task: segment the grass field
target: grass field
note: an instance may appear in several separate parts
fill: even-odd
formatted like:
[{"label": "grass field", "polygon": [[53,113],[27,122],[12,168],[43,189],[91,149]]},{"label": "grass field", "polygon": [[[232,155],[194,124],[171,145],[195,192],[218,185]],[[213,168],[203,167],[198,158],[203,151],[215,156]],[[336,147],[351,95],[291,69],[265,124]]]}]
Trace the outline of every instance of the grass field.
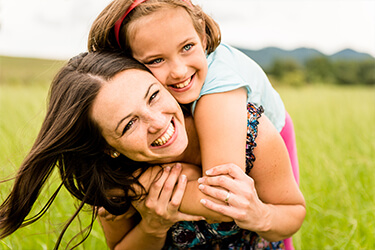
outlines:
[{"label": "grass field", "polygon": [[[293,238],[296,249],[375,249],[374,229],[375,225],[375,164],[375,87],[342,87],[321,85],[312,87],[296,88],[277,88],[294,122],[297,139],[300,169],[301,188],[307,202],[307,216],[301,229]],[[22,76],[18,80],[1,68],[0,76],[0,179],[3,180],[13,175],[27,153],[38,131],[44,114],[48,87],[46,83],[61,64],[57,63],[52,67],[40,62],[43,74]],[[74,201],[67,192],[62,192],[44,218],[38,222],[17,232],[13,235],[0,241],[0,249],[51,249],[64,223],[74,211]],[[100,226],[96,223],[91,235],[79,249],[105,249],[106,245]],[[87,213],[82,215],[82,221],[71,226],[64,237],[63,246],[80,230],[86,226],[88,218]],[[45,189],[37,206],[41,206],[59,182],[57,175],[49,184],[50,188]],[[10,189],[10,182],[0,184],[0,200],[3,201]]]}]

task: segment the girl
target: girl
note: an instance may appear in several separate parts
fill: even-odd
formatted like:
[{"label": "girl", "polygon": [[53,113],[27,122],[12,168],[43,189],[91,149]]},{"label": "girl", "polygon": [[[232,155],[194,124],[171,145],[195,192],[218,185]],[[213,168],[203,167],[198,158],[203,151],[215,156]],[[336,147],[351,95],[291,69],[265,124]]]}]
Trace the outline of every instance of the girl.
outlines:
[{"label": "girl", "polygon": [[[171,170],[167,167],[160,173],[160,167],[134,161],[139,160],[156,163],[175,161],[200,164],[200,151],[191,117],[184,118],[175,100],[159,82],[139,64],[121,56],[105,53],[89,53],[73,58],[56,76],[51,86],[49,106],[42,127],[33,147],[21,166],[11,193],[0,207],[0,218],[1,238],[11,234],[21,226],[29,224],[41,217],[53,201],[60,188],[53,195],[41,212],[28,221],[24,222],[45,183],[55,166],[59,168],[63,185],[77,198],[82,200],[78,213],[85,203],[95,206],[102,206],[112,214],[126,214],[119,219],[121,228],[109,221],[102,223],[105,231],[116,229],[118,235],[108,233],[107,237],[120,236],[116,244],[126,241],[128,248],[135,244],[150,244],[155,247],[163,246],[169,228],[174,222],[184,220],[201,220],[202,216],[192,216],[180,213],[201,214],[210,219],[227,221],[229,217],[216,214],[200,205],[200,199],[210,208],[216,207],[233,218],[241,228],[252,230],[259,234],[237,228],[234,223],[210,225],[202,220],[197,224],[176,224],[170,231],[166,246],[178,246],[180,237],[189,233],[206,242],[183,242],[190,245],[204,244],[208,247],[217,242],[221,244],[251,242],[241,236],[260,238],[257,234],[271,240],[277,240],[294,233],[301,226],[305,212],[303,197],[293,179],[284,145],[273,127],[265,117],[260,117],[261,111],[249,104],[247,131],[248,140],[247,155],[249,166],[254,165],[249,177],[232,165],[222,165],[209,174],[212,178],[205,177],[199,181],[202,192],[198,192],[197,170],[191,167],[188,184],[182,176],[173,194],[173,187],[181,170],[177,167]],[[198,226],[201,231],[191,230],[180,231],[186,225]],[[211,237],[212,233],[217,236],[214,241]],[[223,186],[219,190],[213,186]],[[224,232],[230,232],[230,238]],[[230,226],[231,231],[223,226]],[[258,145],[254,144],[256,136]],[[183,192],[186,184],[187,192]],[[94,217],[97,211],[94,207]]]}]

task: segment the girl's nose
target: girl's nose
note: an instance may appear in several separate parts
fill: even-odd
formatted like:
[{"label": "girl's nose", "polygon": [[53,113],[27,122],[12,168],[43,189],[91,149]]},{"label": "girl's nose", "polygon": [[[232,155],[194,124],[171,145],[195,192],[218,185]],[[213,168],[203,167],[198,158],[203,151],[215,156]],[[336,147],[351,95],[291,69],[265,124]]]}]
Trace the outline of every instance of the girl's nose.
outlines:
[{"label": "girl's nose", "polygon": [[170,76],[174,79],[185,79],[187,74],[187,67],[184,61],[185,60],[179,59],[181,58],[177,58],[171,62],[170,65]]}]

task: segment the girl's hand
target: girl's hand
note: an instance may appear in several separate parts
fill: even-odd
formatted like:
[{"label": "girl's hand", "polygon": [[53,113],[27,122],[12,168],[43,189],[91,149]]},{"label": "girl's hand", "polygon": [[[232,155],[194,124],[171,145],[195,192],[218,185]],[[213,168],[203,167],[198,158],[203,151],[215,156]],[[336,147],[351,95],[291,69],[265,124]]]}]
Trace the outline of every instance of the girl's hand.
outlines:
[{"label": "girl's hand", "polygon": [[208,208],[234,219],[237,225],[241,228],[257,232],[261,232],[267,228],[267,220],[269,223],[269,207],[260,200],[256,191],[253,179],[244,173],[242,169],[234,164],[223,164],[206,171],[207,176],[199,179],[198,182],[200,183],[199,188],[203,193],[224,202],[220,204],[206,199],[202,199],[201,203]]},{"label": "girl's hand", "polygon": [[139,201],[135,201],[133,205],[141,215],[142,218],[140,224],[146,232],[157,235],[165,235],[166,233],[172,225],[179,221],[195,221],[205,219],[201,216],[197,216],[186,214],[179,212],[179,208],[184,194],[187,182],[187,179],[185,175],[180,175],[182,169],[181,164],[177,163],[174,167],[167,166],[163,170],[162,174],[157,176],[151,185],[147,197],[143,200]]}]

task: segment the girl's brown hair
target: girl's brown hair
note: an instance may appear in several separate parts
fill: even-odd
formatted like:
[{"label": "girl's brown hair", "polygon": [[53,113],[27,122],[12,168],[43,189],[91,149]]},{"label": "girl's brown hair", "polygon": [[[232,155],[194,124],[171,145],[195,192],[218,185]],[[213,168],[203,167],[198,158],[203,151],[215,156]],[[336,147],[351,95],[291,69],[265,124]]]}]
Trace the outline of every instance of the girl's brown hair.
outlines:
[{"label": "girl's brown hair", "polygon": [[[127,15],[122,24],[120,31],[120,36],[121,48],[117,43],[114,32],[114,25],[122,16],[133,2],[132,0],[114,0],[102,11],[93,23],[89,34],[88,45],[88,51],[124,51],[128,56],[132,56],[132,52],[129,43],[128,30],[130,23],[141,17],[148,15],[163,8],[184,8],[190,16],[197,33],[203,38],[205,34],[207,41],[207,45],[206,50],[208,54],[214,51],[221,42],[221,36],[220,29],[217,23],[198,6],[193,4],[188,0],[184,1],[180,0],[149,0],[142,3],[136,7]],[[204,25],[202,28],[202,22],[203,21]]]},{"label": "girl's brown hair", "polygon": [[[74,218],[78,215],[84,204],[89,204],[95,207],[102,206],[112,214],[121,214],[127,211],[131,201],[141,197],[129,197],[129,192],[139,185],[138,178],[146,168],[146,164],[134,162],[123,156],[113,159],[104,152],[108,146],[101,134],[100,129],[90,116],[90,112],[93,102],[101,87],[118,73],[130,69],[136,69],[148,71],[146,67],[134,60],[117,54],[116,53],[84,53],[71,59],[59,72],[55,77],[50,87],[48,108],[42,126],[33,146],[19,169],[11,192],[6,199],[0,206],[0,239],[10,235],[19,228],[35,222],[45,213],[55,198],[62,186],[66,187],[71,194],[82,201],[77,210],[62,232],[56,244],[58,246],[66,229]],[[25,221],[25,218],[30,212],[44,185],[55,167],[59,170],[62,181],[60,185],[40,212]],[[113,200],[107,197],[106,191],[113,188],[121,188],[126,196]],[[97,213],[96,207],[93,212],[91,227]],[[138,175],[134,177],[133,172],[139,169],[143,171],[137,171]]]}]

